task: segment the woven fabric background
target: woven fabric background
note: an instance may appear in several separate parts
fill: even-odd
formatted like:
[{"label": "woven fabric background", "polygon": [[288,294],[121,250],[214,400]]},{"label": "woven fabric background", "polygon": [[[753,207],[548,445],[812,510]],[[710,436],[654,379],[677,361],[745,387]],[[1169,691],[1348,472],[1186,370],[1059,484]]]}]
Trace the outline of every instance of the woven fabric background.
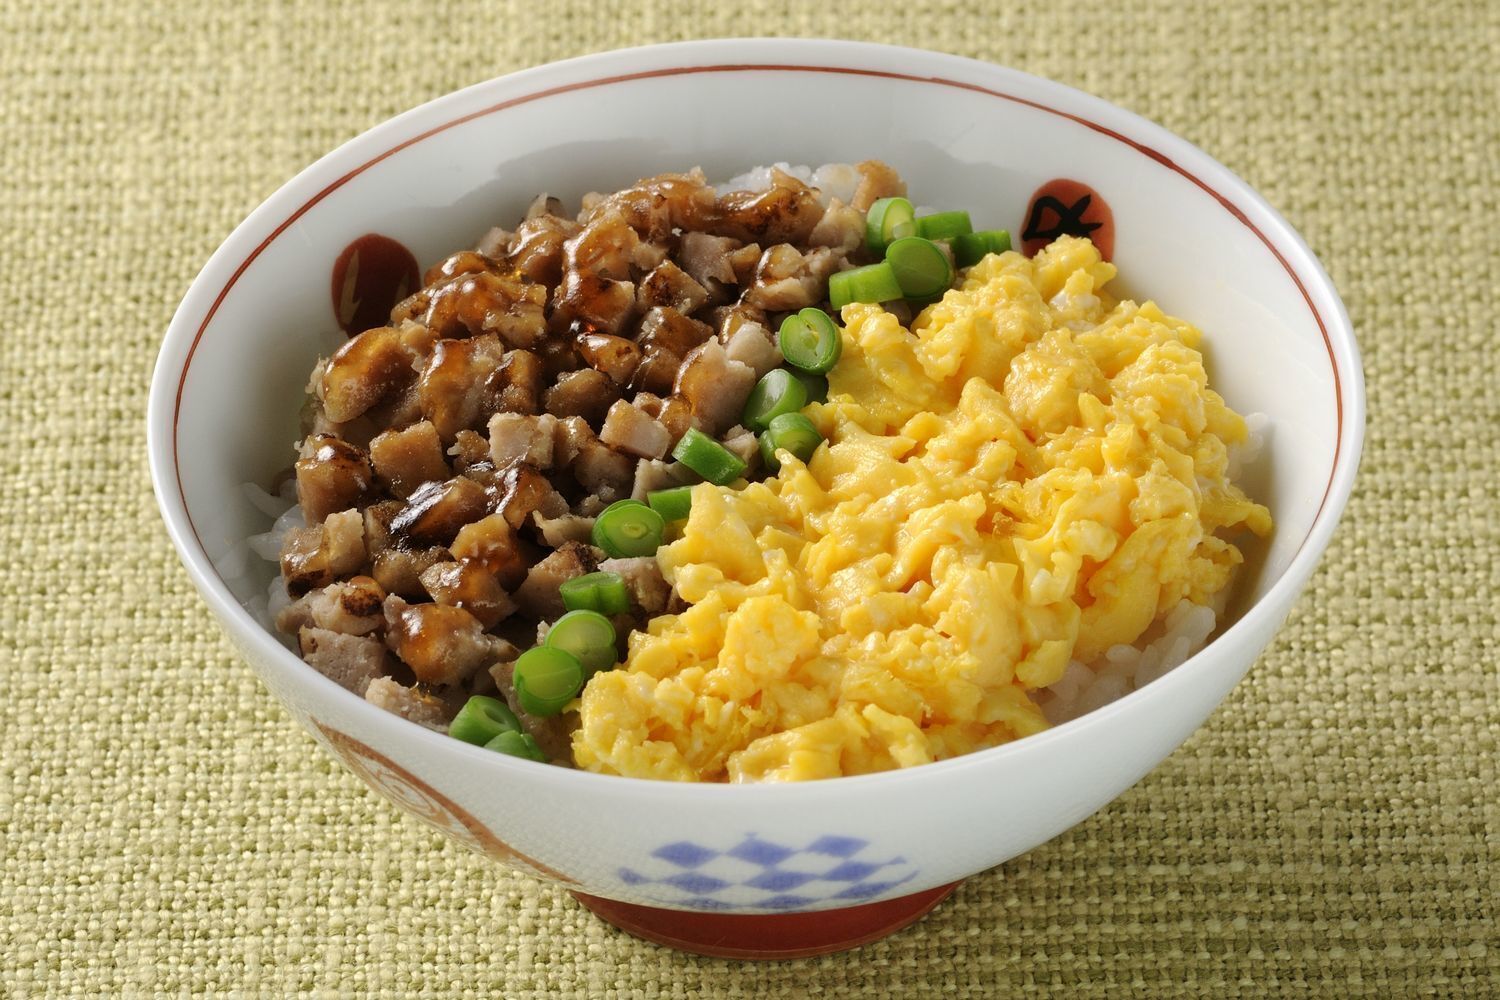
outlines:
[{"label": "woven fabric background", "polygon": [[[1168,0],[989,5],[959,0],[847,3],[563,2],[345,0],[339,3],[0,0],[0,304],[11,320],[1,348],[0,663],[0,993],[8,997],[109,995],[802,996],[1500,996],[1500,690],[1500,363],[1500,253],[1500,6],[1492,2],[1273,0],[1200,6]],[[1210,723],[1134,790],[1063,837],[969,882],[920,926],[851,954],[768,966],[695,958],[639,942],[598,923],[562,892],[481,861],[378,800],[299,731],[219,635],[160,528],[146,469],[143,419],[149,371],[173,307],[212,250],[263,197],[317,156],[389,115],[463,85],[555,58],[652,41],[751,34],[831,35],[914,44],[1008,64],[1084,88],[1179,131],[1248,179],[1304,233],[1342,291],[1364,349],[1371,419],[1362,473],[1342,528],[1285,630]]]}]

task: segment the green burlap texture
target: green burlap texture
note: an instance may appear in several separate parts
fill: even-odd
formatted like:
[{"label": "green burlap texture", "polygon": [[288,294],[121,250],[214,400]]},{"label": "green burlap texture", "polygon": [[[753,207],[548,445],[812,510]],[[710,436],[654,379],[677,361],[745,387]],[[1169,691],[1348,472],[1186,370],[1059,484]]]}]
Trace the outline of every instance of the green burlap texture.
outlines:
[{"label": "green burlap texture", "polygon": [[[1500,7],[1491,2],[1272,0],[1200,10],[1176,0],[993,5],[959,2],[773,4],[506,2],[174,3],[0,1],[0,302],[11,319],[3,342],[0,573],[0,993],[13,997],[106,995],[805,996],[1495,996],[1499,970],[1497,716],[1500,471],[1496,224],[1500,217]],[[1343,293],[1364,349],[1371,417],[1362,473],[1343,525],[1285,630],[1209,724],[1139,786],[1065,836],[968,883],[920,926],[851,954],[768,966],[696,958],[638,942],[594,920],[563,892],[485,862],[395,811],[313,746],[221,638],[161,530],[146,472],[143,417],[149,369],[174,306],[209,253],[265,195],[320,154],[392,114],[465,84],[556,58],[653,41],[753,34],[832,36],[909,43],[1008,64],[1084,88],[1183,133],[1249,180],[1304,233]]]}]

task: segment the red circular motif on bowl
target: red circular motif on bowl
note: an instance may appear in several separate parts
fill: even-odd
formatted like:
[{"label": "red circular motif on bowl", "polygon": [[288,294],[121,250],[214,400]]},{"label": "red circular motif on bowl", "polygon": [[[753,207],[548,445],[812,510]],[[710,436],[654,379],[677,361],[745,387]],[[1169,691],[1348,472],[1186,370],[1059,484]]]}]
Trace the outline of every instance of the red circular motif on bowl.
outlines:
[{"label": "red circular motif on bowl", "polygon": [[384,755],[365,744],[313,718],[315,729],[340,759],[369,786],[395,803],[404,810],[473,849],[537,876],[572,885],[577,881],[508,845],[460,806]]},{"label": "red circular motif on bowl", "polygon": [[1030,198],[1020,233],[1020,249],[1028,256],[1032,256],[1062,234],[1090,238],[1105,260],[1112,260],[1115,238],[1115,226],[1112,212],[1107,202],[1095,189],[1081,182],[1064,178],[1058,178],[1047,182],[1037,189]]},{"label": "red circular motif on bowl", "polygon": [[403,244],[387,236],[371,233],[352,241],[337,257],[332,272],[331,291],[335,316],[340,329],[350,336],[387,324],[392,307],[421,287],[421,275],[415,257]]}]

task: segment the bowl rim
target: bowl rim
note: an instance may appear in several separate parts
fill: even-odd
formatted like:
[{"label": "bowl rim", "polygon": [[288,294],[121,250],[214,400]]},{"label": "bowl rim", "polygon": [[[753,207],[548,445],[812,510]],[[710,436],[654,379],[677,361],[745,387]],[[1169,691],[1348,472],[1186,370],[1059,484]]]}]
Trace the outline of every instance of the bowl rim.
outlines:
[{"label": "bowl rim", "polygon": [[1046,752],[1055,741],[1077,739],[1122,713],[1142,711],[1148,702],[1172,697],[1173,683],[1221,649],[1285,614],[1322,556],[1353,488],[1365,431],[1365,394],[1359,350],[1346,310],[1322,264],[1295,229],[1252,187],[1198,147],[1148,119],[1070,86],[997,64],[929,50],[833,39],[746,38],[698,40],[611,50],[535,66],[464,87],[389,118],[343,143],[285,182],[236,226],[191,282],[165,333],[151,378],[146,419],[149,464],[154,493],[169,536],[200,595],[235,639],[255,650],[255,665],[274,672],[291,687],[308,686],[341,701],[363,732],[379,732],[382,741],[409,742],[440,752],[467,754],[475,767],[513,773],[510,769],[546,767],[560,787],[652,795],[731,795],[737,798],[824,796],[832,789],[827,781],[744,784],[667,782],[542,765],[485,751],[388,713],[312,669],[248,614],[213,567],[188,511],[177,458],[177,423],[192,356],[229,290],[255,259],[307,211],[342,184],[399,151],[453,127],[518,105],[573,91],[646,79],[730,72],[793,72],[838,74],[947,86],[988,95],[1063,117],[1125,144],[1198,185],[1258,238],[1292,278],[1322,333],[1332,371],[1338,430],[1329,479],[1313,522],[1290,562],[1264,595],[1198,653],[1167,675],[1098,709],[1032,736],[919,767],[842,777],[833,783],[839,789],[892,786],[918,778],[929,780],[1028,754]]}]

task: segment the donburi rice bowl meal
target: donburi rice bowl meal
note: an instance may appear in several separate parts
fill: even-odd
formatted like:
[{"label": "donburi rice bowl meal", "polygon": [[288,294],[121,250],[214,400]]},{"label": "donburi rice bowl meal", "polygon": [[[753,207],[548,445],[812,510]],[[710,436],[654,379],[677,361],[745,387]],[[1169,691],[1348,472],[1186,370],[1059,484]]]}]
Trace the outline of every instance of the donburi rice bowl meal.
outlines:
[{"label": "donburi rice bowl meal", "polygon": [[504,753],[610,774],[696,782],[798,781],[913,767],[1018,740],[1108,703],[1184,662],[1212,636],[1233,588],[1245,540],[1272,531],[1271,514],[1234,484],[1238,467],[1258,449],[1260,432],[1211,389],[1199,330],[1154,304],[1114,297],[1115,268],[1088,239],[1062,235],[1028,258],[999,230],[975,230],[967,212],[917,209],[894,169],[872,160],[853,166],[760,169],[715,189],[698,171],[647,178],[610,195],[587,195],[578,214],[542,194],[519,222],[438,263],[382,327],[361,331],[313,369],[295,461],[279,492],[287,510],[255,546],[281,565],[266,612],[314,670],[413,722]]}]

